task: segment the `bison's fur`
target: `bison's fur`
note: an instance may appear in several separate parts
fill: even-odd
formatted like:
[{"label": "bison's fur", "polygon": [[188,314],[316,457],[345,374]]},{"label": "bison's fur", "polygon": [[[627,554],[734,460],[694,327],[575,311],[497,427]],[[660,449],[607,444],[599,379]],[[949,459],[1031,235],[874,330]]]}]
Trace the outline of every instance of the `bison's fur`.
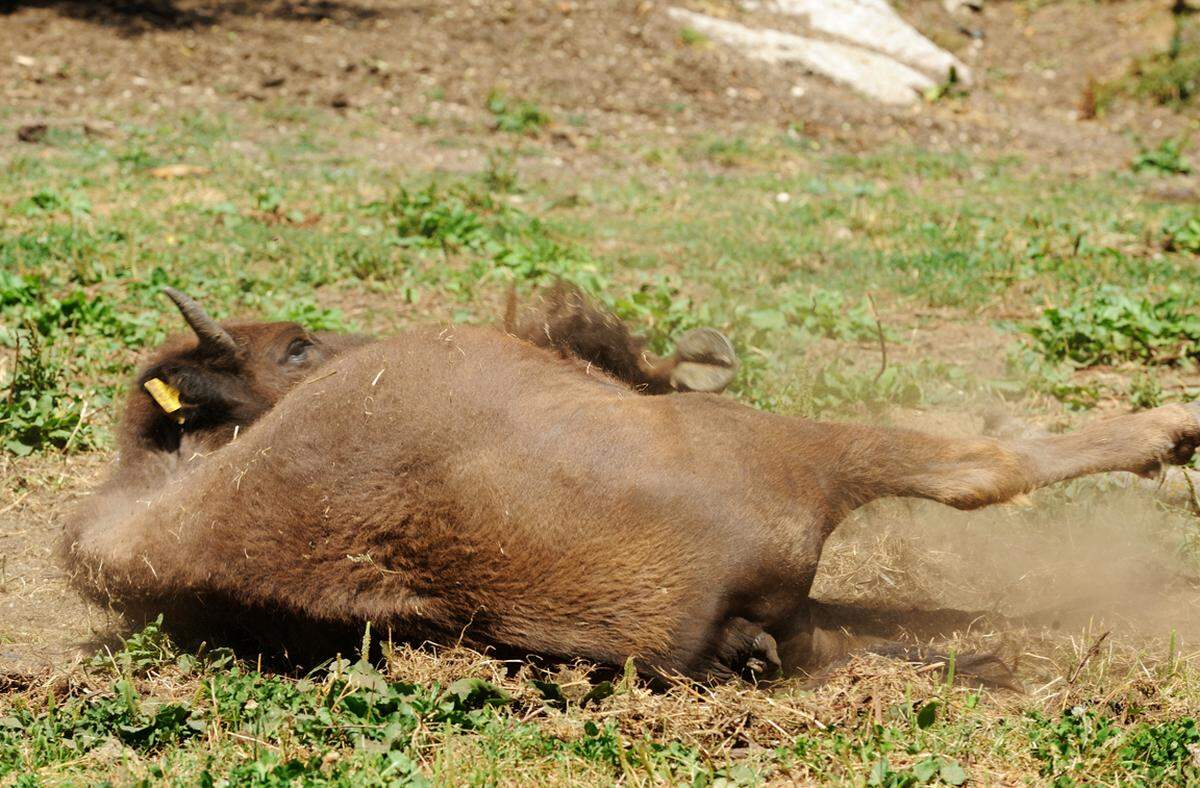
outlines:
[{"label": "bison's fur", "polygon": [[[1091,425],[1076,434],[1013,441],[939,438],[909,431],[810,421],[765,413],[707,392],[640,397],[636,387],[662,380],[661,359],[638,363],[643,347],[627,345],[605,372],[586,343],[612,348],[629,338],[615,329],[577,346],[557,339],[547,319],[544,346],[496,329],[452,326],[420,329],[380,342],[314,336],[291,324],[230,324],[223,327],[237,352],[194,338],[164,347],[138,377],[159,374],[184,382],[199,368],[247,378],[227,392],[173,383],[193,406],[183,427],[173,424],[137,386],[129,394],[117,473],[68,523],[65,553],[82,586],[105,598],[193,615],[208,609],[218,617],[259,613],[305,629],[290,634],[292,647],[313,634],[360,628],[367,621],[397,638],[451,642],[618,665],[633,657],[645,672],[711,679],[767,664],[802,665],[812,641],[809,591],[825,539],[849,511],[883,496],[917,496],[968,509],[1001,502],[1049,483],[1106,470],[1153,472],[1161,463],[1186,461],[1200,436],[1195,407],[1172,405]],[[314,355],[293,366],[285,362],[298,337],[311,344]],[[246,371],[246,359],[279,355],[279,369]]]}]

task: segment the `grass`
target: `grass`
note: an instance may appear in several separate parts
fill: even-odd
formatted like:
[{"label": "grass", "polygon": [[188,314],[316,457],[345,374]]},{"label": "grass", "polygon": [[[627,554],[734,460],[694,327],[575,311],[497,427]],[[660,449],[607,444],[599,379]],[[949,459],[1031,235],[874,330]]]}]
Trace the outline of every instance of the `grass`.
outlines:
[{"label": "grass", "polygon": [[[548,782],[582,784],[661,782],[697,785],[755,785],[767,780],[813,780],[894,786],[963,784],[968,780],[990,782],[1007,761],[1056,784],[1090,781],[1182,782],[1200,776],[1193,757],[1200,735],[1193,717],[1164,715],[1157,704],[1178,701],[1179,677],[1167,677],[1142,704],[1128,705],[1124,694],[1104,704],[1082,702],[1052,713],[1036,711],[996,717],[993,699],[973,689],[952,686],[893,661],[867,656],[856,658],[832,682],[814,692],[731,686],[650,693],[629,677],[601,681],[572,666],[548,674],[513,668],[463,650],[435,652],[382,644],[382,655],[367,661],[372,645],[368,631],[360,659],[337,659],[300,678],[266,673],[219,650],[198,655],[180,653],[153,623],[114,652],[103,653],[75,673],[68,687],[9,700],[0,717],[0,778],[15,778],[15,786],[89,781],[102,773],[122,783],[275,785],[299,780],[308,785]],[[659,729],[647,729],[646,718],[661,720]]]},{"label": "grass", "polygon": [[[769,130],[646,140],[650,158],[632,142],[597,142],[605,164],[573,180],[543,174],[545,112],[498,95],[489,105],[493,122],[473,131],[494,146],[496,129],[521,136],[524,147],[472,173],[429,175],[379,165],[352,145],[378,131],[366,119],[332,121],[263,105],[260,117],[126,118],[112,137],[54,134],[37,148],[6,148],[0,184],[0,448],[6,463],[110,449],[118,398],[140,352],[180,327],[158,292],[167,283],[197,295],[217,316],[257,315],[298,320],[316,328],[386,332],[433,320],[492,321],[510,283],[525,291],[561,275],[594,293],[666,351],[681,330],[711,324],[733,337],[744,364],[732,396],[784,413],[889,419],[896,408],[969,408],[1004,397],[1031,411],[1069,420],[1062,408],[1147,406],[1193,395],[1196,347],[1197,219],[1172,206],[1134,199],[1146,177],[1124,170],[1071,179],[1011,158],[970,157],[903,148],[858,155]],[[947,683],[895,661],[861,656],[840,667],[824,688],[731,686],[652,693],[630,679],[592,677],[579,667],[543,674],[452,649],[436,653],[374,642],[363,649],[375,658],[337,660],[306,676],[276,675],[220,651],[181,653],[154,627],[66,678],[0,691],[0,780],[22,785],[92,782],[206,784],[496,782],[749,784],[786,780],[905,785],[1026,780],[1148,783],[1194,779],[1200,688],[1194,660],[1158,646],[1111,645],[1087,658],[1095,632],[1028,644],[1045,658],[1034,694],[1016,698]],[[1189,518],[1180,514],[1160,538],[1194,564]],[[177,162],[201,168],[189,177],[157,178],[150,169]]]}]

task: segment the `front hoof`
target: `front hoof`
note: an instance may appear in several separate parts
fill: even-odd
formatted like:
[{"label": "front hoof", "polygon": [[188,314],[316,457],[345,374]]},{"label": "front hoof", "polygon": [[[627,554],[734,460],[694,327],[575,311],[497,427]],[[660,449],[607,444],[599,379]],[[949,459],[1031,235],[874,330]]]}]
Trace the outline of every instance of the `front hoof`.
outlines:
[{"label": "front hoof", "polygon": [[670,383],[674,390],[718,393],[724,390],[732,381],[735,376],[738,364],[736,353],[730,341],[721,333],[714,329],[705,327],[686,332],[679,340],[675,354],[676,364],[671,372]]},{"label": "front hoof", "polygon": [[780,675],[782,671],[782,664],[778,652],[777,642],[773,636],[764,631],[756,636],[751,646],[752,650],[751,656],[746,660],[744,667],[745,676],[755,681]]}]

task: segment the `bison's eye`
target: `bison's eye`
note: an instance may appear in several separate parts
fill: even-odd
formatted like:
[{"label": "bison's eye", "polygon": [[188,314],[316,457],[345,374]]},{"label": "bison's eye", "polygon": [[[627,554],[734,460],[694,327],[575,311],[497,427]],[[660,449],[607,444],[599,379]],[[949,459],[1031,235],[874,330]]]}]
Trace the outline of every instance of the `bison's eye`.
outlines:
[{"label": "bison's eye", "polygon": [[308,351],[313,345],[312,341],[302,338],[297,338],[290,343],[287,350],[285,358],[285,363],[296,364],[302,363],[307,359]]}]

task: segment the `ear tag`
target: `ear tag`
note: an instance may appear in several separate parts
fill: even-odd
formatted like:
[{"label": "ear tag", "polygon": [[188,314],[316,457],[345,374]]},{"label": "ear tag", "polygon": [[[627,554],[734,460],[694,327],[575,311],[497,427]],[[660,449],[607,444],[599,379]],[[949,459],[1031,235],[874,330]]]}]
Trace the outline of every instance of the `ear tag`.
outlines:
[{"label": "ear tag", "polygon": [[157,378],[151,378],[144,383],[144,387],[150,395],[165,413],[171,416],[179,424],[184,424],[184,415],[178,412],[182,407],[179,397],[179,391],[168,384]]}]

